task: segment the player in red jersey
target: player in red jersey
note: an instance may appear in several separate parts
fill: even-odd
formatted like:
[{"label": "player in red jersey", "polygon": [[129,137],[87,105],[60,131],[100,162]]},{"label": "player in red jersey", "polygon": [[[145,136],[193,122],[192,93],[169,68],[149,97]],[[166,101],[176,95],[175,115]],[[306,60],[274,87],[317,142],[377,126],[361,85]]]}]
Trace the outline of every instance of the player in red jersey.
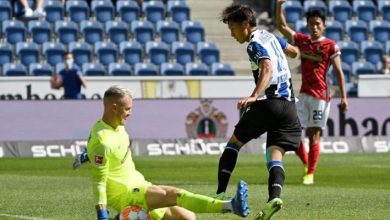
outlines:
[{"label": "player in red jersey", "polygon": [[341,66],[340,51],[335,41],[328,38],[324,37],[325,23],[325,16],[322,12],[317,10],[309,11],[306,16],[307,22],[307,28],[310,35],[295,32],[287,25],[285,17],[283,14],[282,6],[287,0],[278,0],[277,5],[277,26],[279,31],[294,45],[300,49],[301,57],[302,84],[297,105],[298,115],[303,129],[306,129],[309,139],[309,155],[305,149],[302,140],[299,148],[296,152],[304,164],[305,170],[305,174],[303,178],[303,184],[309,185],[314,183],[314,175],[319,157],[320,149],[320,138],[322,130],[326,127],[326,124],[329,114],[330,95],[327,80],[327,71],[332,64],[337,80],[341,95],[341,101],[340,106],[343,111],[348,110],[348,102],[345,89],[344,75]]}]

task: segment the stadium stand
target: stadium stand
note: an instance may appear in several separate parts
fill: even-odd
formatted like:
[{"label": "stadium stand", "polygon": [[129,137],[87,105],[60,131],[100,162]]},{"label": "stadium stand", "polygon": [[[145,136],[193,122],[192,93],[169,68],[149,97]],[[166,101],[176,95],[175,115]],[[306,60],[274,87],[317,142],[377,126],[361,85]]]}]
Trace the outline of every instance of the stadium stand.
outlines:
[{"label": "stadium stand", "polygon": [[140,42],[141,44],[145,44],[145,43],[150,41],[154,41],[154,28],[153,24],[149,21],[132,21],[131,24],[131,31],[136,41]]},{"label": "stadium stand", "polygon": [[376,65],[378,63],[382,62],[384,51],[381,43],[376,41],[372,42],[373,41],[365,41],[361,42],[361,51],[360,51],[363,55],[366,61]]},{"label": "stadium stand", "polygon": [[388,41],[390,41],[390,22],[385,20],[374,20],[369,22],[369,29],[372,34],[374,38],[374,40],[384,43]]},{"label": "stadium stand", "polygon": [[41,21],[33,20],[28,22],[28,29],[33,41],[34,42],[38,44],[42,44],[45,42],[50,42],[51,40],[52,33],[51,32],[50,24],[46,21]]},{"label": "stadium stand", "polygon": [[335,20],[333,21],[327,21],[326,24],[327,26],[325,32],[325,36],[332,39],[336,41],[340,41],[343,40],[344,34],[344,30],[343,25],[339,22]]},{"label": "stadium stand", "polygon": [[183,66],[177,63],[162,63],[161,66],[161,71],[160,69],[161,75],[166,76],[183,76],[184,74],[184,70]]},{"label": "stadium stand", "polygon": [[52,68],[50,64],[44,63],[43,64],[39,63],[33,63],[29,65],[29,75],[32,76],[51,76],[52,74]]},{"label": "stadium stand", "polygon": [[38,45],[32,42],[20,42],[16,44],[16,54],[19,58],[20,59],[20,63],[27,66],[33,63],[38,63],[40,60],[40,54],[39,50]]},{"label": "stadium stand", "polygon": [[27,75],[27,71],[25,65],[18,63],[7,63],[3,65],[3,71],[5,76],[25,76]]},{"label": "stadium stand", "polygon": [[80,31],[84,38],[84,41],[90,44],[93,44],[97,42],[103,41],[103,27],[101,23],[97,21],[93,21],[85,20],[80,22]]},{"label": "stadium stand", "polygon": [[43,54],[46,58],[48,63],[53,66],[58,63],[63,62],[63,55],[65,51],[65,48],[63,44],[58,42],[57,43],[49,42],[45,42],[44,44],[43,42],[42,50]]},{"label": "stadium stand", "polygon": [[185,71],[186,75],[199,76],[205,76],[209,75],[209,70],[208,66],[203,63],[187,63],[185,66]]},{"label": "stadium stand", "polygon": [[217,63],[220,61],[219,54],[219,50],[216,44],[215,43],[207,42],[199,42],[197,45],[197,54],[200,58],[201,62],[206,64],[208,65],[212,65],[213,63]]},{"label": "stadium stand", "polygon": [[121,42],[120,45],[120,53],[122,57],[127,64],[133,65],[137,63],[141,63],[143,60],[143,52],[142,47],[140,43],[136,41],[132,41],[134,42]]},{"label": "stadium stand", "polygon": [[89,19],[89,13],[90,15],[88,3],[85,1],[66,1],[66,13],[68,14],[70,21],[72,21],[78,23]]},{"label": "stadium stand", "polygon": [[[60,1],[52,0],[47,0],[49,1],[44,1],[44,5],[43,6],[44,10],[46,13],[46,21],[51,23],[53,24],[58,21],[60,21],[64,19],[64,8],[61,2]],[[76,2],[78,3],[80,1],[67,1],[67,3],[70,2]]]},{"label": "stadium stand", "polygon": [[113,42],[118,45],[122,42],[124,42],[128,41],[129,37],[129,30],[128,26],[125,22],[121,21],[107,21],[105,25],[105,33],[108,37],[112,43]]},{"label": "stadium stand", "polygon": [[156,76],[158,75],[158,71],[156,65],[155,65],[151,63],[136,63],[134,66],[134,72],[136,76]]},{"label": "stadium stand", "polygon": [[144,13],[146,20],[147,20],[153,23],[157,23],[157,22],[165,19],[165,7],[162,1],[144,1],[142,5],[142,12]]},{"label": "stadium stand", "polygon": [[179,25],[174,21],[158,21],[157,24],[157,33],[159,34],[161,41],[166,42],[164,43],[170,44],[176,41],[178,41],[180,40],[179,35]]},{"label": "stadium stand", "polygon": [[351,40],[357,43],[361,42],[368,39],[368,28],[366,22],[358,20],[359,21],[349,20],[345,22],[345,27],[349,37],[350,37]]},{"label": "stadium stand", "polygon": [[112,2],[112,1],[99,0],[95,0],[91,2],[91,11],[95,16],[96,20],[102,23],[104,23],[111,20],[114,20],[114,6]]},{"label": "stadium stand", "polygon": [[336,20],[340,22],[344,22],[349,21],[352,17],[352,7],[348,1],[342,0],[331,0],[333,1],[329,1],[328,9],[331,16]]},{"label": "stadium stand", "polygon": [[203,25],[198,21],[184,21],[181,23],[182,31],[187,41],[195,44],[199,42],[203,42],[205,39],[205,31]]},{"label": "stadium stand", "polygon": [[92,61],[92,54],[90,44],[89,44],[85,42],[71,42],[69,45],[69,51],[72,52],[74,59],[74,60],[76,64],[81,66],[84,63],[88,63]]},{"label": "stadium stand", "polygon": [[145,51],[150,60],[150,62],[156,65],[160,65],[169,61],[169,51],[167,45],[163,42],[159,42],[151,41],[146,43],[146,47]]},{"label": "stadium stand", "polygon": [[104,76],[106,75],[106,71],[103,65],[104,64],[98,63],[84,63],[82,66],[82,71],[85,76]]},{"label": "stadium stand", "polygon": [[116,6],[116,11],[122,21],[126,22],[130,22],[134,21],[139,20],[140,14],[140,9],[137,3],[138,2],[133,1],[123,0],[118,0]]},{"label": "stadium stand", "polygon": [[14,55],[13,54],[13,50],[12,46],[8,43],[6,42],[2,42],[4,43],[0,43],[0,65],[3,65],[8,63],[12,63]]},{"label": "stadium stand", "polygon": [[2,30],[7,42],[11,44],[15,44],[19,42],[24,42],[26,38],[26,29],[24,25],[21,21],[13,20],[7,20],[2,22]]},{"label": "stadium stand", "polygon": [[357,43],[351,41],[347,42],[346,41],[337,42],[341,52],[341,58],[342,62],[344,62],[350,65],[353,63],[358,61],[360,56],[359,49]]},{"label": "stadium stand", "polygon": [[356,16],[357,16],[358,20],[361,20],[367,22],[371,21],[376,19],[376,8],[373,1],[361,0],[356,0],[354,1],[353,2],[353,11]]},{"label": "stadium stand", "polygon": [[186,1],[174,0],[169,0],[167,3],[167,8],[170,18],[174,21],[178,23],[180,23],[184,21],[190,20],[190,9]]},{"label": "stadium stand", "polygon": [[294,24],[295,24],[296,21],[301,20],[304,14],[303,7],[300,1],[293,0],[291,1],[286,1],[286,2],[283,7],[284,7],[285,15],[287,23]]},{"label": "stadium stand", "polygon": [[374,74],[376,73],[375,68],[373,64],[369,62],[356,62],[352,63],[352,74],[355,76],[362,74]]},{"label": "stadium stand", "polygon": [[0,1],[0,21],[4,21],[9,20],[12,18],[12,7],[10,2],[8,1]]},{"label": "stadium stand", "polygon": [[117,47],[114,43],[110,42],[96,42],[95,45],[95,51],[94,51],[97,57],[97,61],[102,64],[104,65],[108,65],[108,64],[117,62],[118,58],[118,52]]},{"label": "stadium stand", "polygon": [[177,41],[172,43],[171,52],[171,54],[173,54],[177,63],[184,65],[188,63],[196,61],[195,60],[195,53],[193,44],[192,44],[188,42],[181,42]]},{"label": "stadium stand", "polygon": [[110,63],[108,69],[108,74],[111,76],[128,76],[132,75],[132,71],[130,65],[129,65],[125,63],[120,63],[122,64],[116,63]]},{"label": "stadium stand", "polygon": [[223,76],[232,76],[234,75],[234,71],[230,64],[214,63],[211,66],[211,73],[212,75]]},{"label": "stadium stand", "polygon": [[69,44],[71,42],[78,41],[79,31],[77,24],[71,21],[57,21],[55,24],[55,30],[57,37],[61,43],[65,44]]},{"label": "stadium stand", "polygon": [[311,0],[305,0],[303,4],[304,13],[308,13],[306,12],[313,10],[318,10],[322,11],[326,16],[328,12],[328,7],[326,5],[323,1]]}]

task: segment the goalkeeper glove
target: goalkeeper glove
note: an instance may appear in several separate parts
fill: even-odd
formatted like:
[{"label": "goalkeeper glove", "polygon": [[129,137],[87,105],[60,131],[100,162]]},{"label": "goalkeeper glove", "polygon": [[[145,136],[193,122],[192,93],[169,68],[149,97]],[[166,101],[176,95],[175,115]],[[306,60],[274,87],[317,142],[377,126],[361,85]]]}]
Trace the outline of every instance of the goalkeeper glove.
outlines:
[{"label": "goalkeeper glove", "polygon": [[82,164],[89,161],[89,159],[87,154],[87,150],[88,149],[84,148],[81,153],[81,154],[76,155],[73,165],[73,169],[76,169]]}]

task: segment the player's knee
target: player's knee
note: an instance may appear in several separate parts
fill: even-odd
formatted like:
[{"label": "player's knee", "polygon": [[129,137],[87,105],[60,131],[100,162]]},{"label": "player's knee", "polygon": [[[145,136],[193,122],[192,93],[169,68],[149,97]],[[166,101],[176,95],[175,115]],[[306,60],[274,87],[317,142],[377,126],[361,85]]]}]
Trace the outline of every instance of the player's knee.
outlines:
[{"label": "player's knee", "polygon": [[267,162],[267,168],[269,172],[273,167],[282,167],[280,168],[284,169],[283,166],[283,162],[281,161],[274,160]]}]

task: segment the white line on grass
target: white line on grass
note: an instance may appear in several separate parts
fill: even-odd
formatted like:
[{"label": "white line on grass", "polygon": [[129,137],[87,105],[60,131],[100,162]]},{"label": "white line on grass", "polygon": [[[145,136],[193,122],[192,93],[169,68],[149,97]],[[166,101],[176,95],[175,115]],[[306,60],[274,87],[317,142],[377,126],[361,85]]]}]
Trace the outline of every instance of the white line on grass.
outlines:
[{"label": "white line on grass", "polygon": [[3,213],[0,213],[0,217],[1,216],[7,217],[20,219],[33,220],[45,220],[42,218],[36,217],[32,217],[20,215],[16,215]]}]

